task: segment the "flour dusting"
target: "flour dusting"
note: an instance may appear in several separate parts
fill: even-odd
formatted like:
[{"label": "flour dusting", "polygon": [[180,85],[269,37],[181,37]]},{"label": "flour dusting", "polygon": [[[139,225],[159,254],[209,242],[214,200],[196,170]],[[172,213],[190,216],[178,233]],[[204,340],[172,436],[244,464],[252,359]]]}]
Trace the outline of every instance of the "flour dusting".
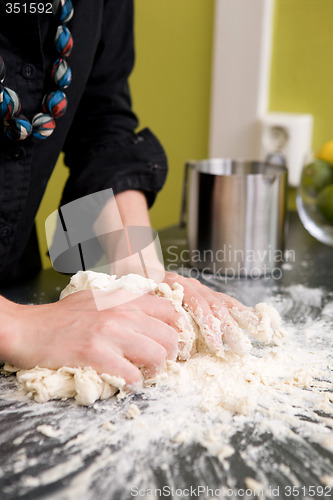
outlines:
[{"label": "flour dusting", "polygon": [[[180,314],[180,319],[177,323],[179,330],[178,361],[191,359],[197,378],[206,374],[210,364],[215,363],[214,377],[221,378],[223,368],[228,364],[233,365],[238,362],[238,357],[247,354],[251,348],[251,343],[244,332],[247,331],[255,338],[266,343],[280,344],[286,333],[281,324],[281,319],[275,308],[264,303],[259,303],[253,308],[246,308],[240,311],[237,307],[216,309],[217,317],[204,315],[199,303],[189,307],[184,300],[184,288],[176,282],[171,287],[165,283],[158,284],[139,275],[131,274],[119,278],[91,271],[79,271],[61,293],[60,299],[78,291],[90,289],[105,292],[98,296],[98,300],[108,298],[115,290],[125,290],[135,297],[150,292],[169,300]],[[108,399],[121,389],[125,390],[125,381],[118,377],[107,374],[97,374],[91,367],[79,368],[65,367],[55,370],[36,366],[34,369],[22,370],[5,363],[4,371],[15,373],[21,390],[36,401],[41,403],[51,399],[74,398],[78,404],[89,405],[100,399]],[[180,379],[183,383],[190,384],[190,380],[185,381],[185,377],[181,375],[176,364],[169,364],[166,371],[166,385],[174,385],[172,378]],[[232,378],[229,383],[229,403],[226,403],[231,411],[244,413],[246,404],[232,406],[234,385]],[[224,339],[235,356],[231,356],[225,351],[223,343]],[[154,382],[158,384],[162,378],[157,376]],[[144,382],[149,385],[152,381]]]},{"label": "flour dusting", "polygon": [[[321,289],[310,289],[299,285],[286,288],[264,299],[281,314],[288,337],[279,345],[267,344],[254,340],[251,351],[241,356],[226,348],[223,359],[210,351],[196,352],[186,361],[169,362],[165,373],[147,381],[138,394],[122,393],[107,400],[99,400],[89,407],[78,406],[69,401],[51,401],[38,406],[38,417],[35,403],[18,394],[11,378],[2,378],[1,397],[8,401],[10,415],[10,402],[22,403],[23,418],[18,424],[20,443],[7,463],[0,463],[4,471],[12,471],[21,491],[28,495],[42,487],[66,480],[66,497],[53,491],[47,500],[75,500],[81,497],[89,500],[97,497],[90,487],[98,482],[100,497],[127,500],[135,487],[147,491],[163,485],[179,488],[203,484],[211,487],[235,489],[241,487],[265,491],[259,498],[270,498],[271,488],[284,485],[331,488],[333,484],[333,367],[332,345],[333,325],[332,317],[333,304]],[[36,468],[35,458],[29,456],[29,445],[34,438],[31,429],[34,420],[49,426],[39,433],[39,453],[49,450],[51,438],[54,453],[46,463]],[[14,486],[7,485],[3,491],[10,499]],[[330,497],[331,490],[323,490],[330,495],[317,495],[318,499]],[[300,493],[299,498],[308,498]]]}]

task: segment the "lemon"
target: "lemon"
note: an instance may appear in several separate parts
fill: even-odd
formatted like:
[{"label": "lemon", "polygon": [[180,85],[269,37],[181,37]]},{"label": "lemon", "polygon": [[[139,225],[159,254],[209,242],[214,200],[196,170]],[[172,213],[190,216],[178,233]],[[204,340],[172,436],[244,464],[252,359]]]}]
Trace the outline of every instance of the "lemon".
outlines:
[{"label": "lemon", "polygon": [[309,196],[315,196],[326,186],[333,183],[333,165],[323,160],[315,159],[310,163],[303,168],[301,180],[301,186],[306,192]]},{"label": "lemon", "polygon": [[333,184],[326,186],[319,194],[317,200],[317,207],[319,211],[328,222],[333,223]]},{"label": "lemon", "polygon": [[333,164],[333,140],[331,140],[324,143],[324,144],[321,148],[316,155],[317,158],[328,162]]}]

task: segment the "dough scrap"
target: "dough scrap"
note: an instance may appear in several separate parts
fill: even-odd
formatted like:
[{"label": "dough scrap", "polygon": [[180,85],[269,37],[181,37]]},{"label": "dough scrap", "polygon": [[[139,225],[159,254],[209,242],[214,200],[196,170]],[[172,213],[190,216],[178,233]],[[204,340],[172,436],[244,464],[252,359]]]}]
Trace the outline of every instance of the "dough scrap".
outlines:
[{"label": "dough scrap", "polygon": [[[225,356],[224,349],[216,348],[211,340],[213,334],[209,329],[203,313],[199,309],[195,311],[189,309],[184,302],[184,291],[182,285],[174,283],[172,287],[165,283],[156,284],[153,280],[134,274],[129,274],[118,279],[114,276],[90,271],[80,271],[72,277],[70,282],[61,293],[60,299],[79,291],[88,289],[106,291],[121,289],[125,290],[135,295],[141,295],[145,293],[154,293],[171,301],[181,317],[177,325],[179,329],[178,356],[179,361],[187,360],[197,353],[221,358]],[[106,374],[99,374],[90,367],[80,368],[62,367],[57,370],[39,367],[27,370],[20,370],[6,363],[3,371],[11,373],[15,372],[21,390],[36,401],[41,403],[53,399],[75,398],[76,402],[81,405],[92,405],[96,400],[109,398],[119,391],[123,393],[126,388],[124,379]],[[249,308],[244,312],[232,307],[229,311],[240,327],[247,331],[255,338],[266,343],[280,344],[286,332],[281,326],[281,320],[277,311],[272,307],[264,303],[256,304],[255,309]],[[229,327],[229,333],[228,342],[229,348],[240,356],[247,353],[251,347],[251,343],[246,335]],[[220,321],[214,317],[214,323],[210,326],[223,337],[224,333]],[[153,383],[151,379],[147,384]]]},{"label": "dough scrap", "polygon": [[47,437],[51,438],[55,438],[59,436],[61,433],[62,432],[58,430],[53,428],[51,425],[43,424],[38,426],[37,426],[36,430]]},{"label": "dough scrap", "polygon": [[104,374],[99,375],[91,367],[82,368],[62,367],[56,370],[36,366],[34,369],[22,370],[18,369],[9,364],[4,364],[3,370],[9,372],[15,372],[19,385],[23,392],[36,401],[40,403],[55,399],[61,399],[74,398],[78,404],[87,406],[99,399],[108,399],[125,386],[125,382],[122,378]]},{"label": "dough scrap", "polygon": [[140,410],[137,405],[133,403],[133,404],[130,405],[128,410],[126,416],[128,419],[133,419],[137,418],[140,414],[141,413]]}]

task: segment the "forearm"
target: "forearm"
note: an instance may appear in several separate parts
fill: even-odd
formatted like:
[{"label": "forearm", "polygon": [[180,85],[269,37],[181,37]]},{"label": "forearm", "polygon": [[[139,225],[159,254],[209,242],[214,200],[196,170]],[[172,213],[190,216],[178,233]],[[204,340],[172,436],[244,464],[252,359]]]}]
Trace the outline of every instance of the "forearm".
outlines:
[{"label": "forearm", "polygon": [[0,361],[7,361],[11,362],[14,353],[16,348],[17,342],[18,333],[17,322],[17,311],[18,305],[0,296]]},{"label": "forearm", "polygon": [[[100,242],[107,256],[110,267],[110,272],[119,276],[133,272],[151,277],[159,280],[164,277],[160,275],[164,267],[159,260],[157,250],[151,237],[152,244],[147,245],[147,233],[146,229],[151,227],[146,199],[144,194],[140,191],[128,190],[117,195],[107,203],[101,212],[94,226],[95,231],[99,236]],[[135,244],[130,240],[134,233],[127,229],[134,226],[138,227]],[[119,232],[119,240],[116,241],[114,235],[108,228],[117,228]],[[140,227],[142,227],[142,246],[143,254],[139,255],[136,247],[141,247],[139,239],[141,238]]]},{"label": "forearm", "polygon": [[149,216],[147,203],[146,198],[143,192],[135,190],[130,190],[122,192],[116,195],[115,198],[119,211],[123,226],[149,226],[151,225]]}]

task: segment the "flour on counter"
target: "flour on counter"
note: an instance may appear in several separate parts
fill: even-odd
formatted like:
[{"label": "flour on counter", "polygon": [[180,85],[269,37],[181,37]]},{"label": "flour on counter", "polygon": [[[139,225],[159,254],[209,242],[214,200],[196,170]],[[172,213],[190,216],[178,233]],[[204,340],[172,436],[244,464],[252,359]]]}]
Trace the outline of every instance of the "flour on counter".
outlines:
[{"label": "flour on counter", "polygon": [[[149,384],[162,382],[168,385],[191,384],[192,377],[202,379],[206,385],[213,377],[221,379],[227,367],[231,366],[235,368],[245,362],[239,356],[246,355],[250,349],[251,344],[244,331],[248,331],[255,339],[268,343],[280,344],[285,334],[278,312],[272,307],[264,303],[257,304],[254,309],[249,307],[243,312],[234,307],[230,310],[230,319],[223,322],[213,316],[207,320],[199,306],[195,310],[185,305],[183,287],[175,282],[172,287],[165,283],[156,284],[153,280],[132,274],[120,278],[90,271],[81,271],[72,277],[68,286],[61,292],[60,299],[79,291],[89,289],[107,292],[122,289],[136,296],[152,292],[171,301],[181,317],[177,325],[179,329],[179,347],[178,362],[168,364],[164,376],[158,376],[153,380],[145,381]],[[125,381],[118,377],[105,374],[98,375],[94,370],[88,367],[82,368],[63,367],[57,370],[37,367],[27,370],[19,370],[6,363],[3,370],[16,373],[17,379],[22,390],[38,402],[44,402],[49,400],[75,397],[77,404],[88,405],[99,399],[108,399],[125,386]],[[233,412],[246,413],[255,407],[254,398],[247,390],[248,378],[257,378],[254,374],[246,375],[244,380],[243,371],[236,383],[234,377],[230,377],[229,385],[225,390],[221,388],[211,398],[219,398],[221,405]],[[225,351],[221,342],[226,335],[230,350]],[[190,364],[182,370],[179,363],[185,360]],[[191,369],[190,380],[185,373]],[[212,391],[207,390],[207,395]],[[246,396],[241,395],[243,391]]]},{"label": "flour on counter", "polygon": [[[131,488],[136,485],[144,490],[157,488],[164,484],[175,489],[185,486],[190,473],[192,483],[237,492],[237,488],[264,489],[263,500],[271,499],[271,488],[310,486],[327,489],[318,498],[330,498],[330,489],[333,485],[333,414],[332,297],[322,290],[295,285],[277,288],[271,297],[263,290],[262,297],[279,312],[288,331],[287,341],[279,345],[267,345],[254,341],[252,350],[241,357],[226,348],[224,359],[209,353],[194,352],[188,361],[170,362],[160,381],[149,380],[139,393],[128,395],[121,389],[117,396],[86,407],[72,404],[70,400],[50,401],[38,406],[18,393],[11,377],[2,377],[1,397],[6,403],[3,412],[4,421],[11,421],[14,407],[19,416],[7,439],[20,440],[0,469],[13,480],[4,486],[3,495],[16,500],[15,491],[33,499],[47,485],[50,491],[48,500],[96,499],[94,485],[99,484],[99,497],[126,500],[131,497]],[[36,440],[34,423],[52,426],[59,434],[50,447],[50,439],[42,434],[38,435],[38,454],[49,458],[37,466],[30,454],[31,442]],[[141,412],[138,418],[128,419],[127,414],[134,403]],[[65,495],[56,491],[60,480],[66,483]],[[229,289],[237,297],[238,283]]]}]

